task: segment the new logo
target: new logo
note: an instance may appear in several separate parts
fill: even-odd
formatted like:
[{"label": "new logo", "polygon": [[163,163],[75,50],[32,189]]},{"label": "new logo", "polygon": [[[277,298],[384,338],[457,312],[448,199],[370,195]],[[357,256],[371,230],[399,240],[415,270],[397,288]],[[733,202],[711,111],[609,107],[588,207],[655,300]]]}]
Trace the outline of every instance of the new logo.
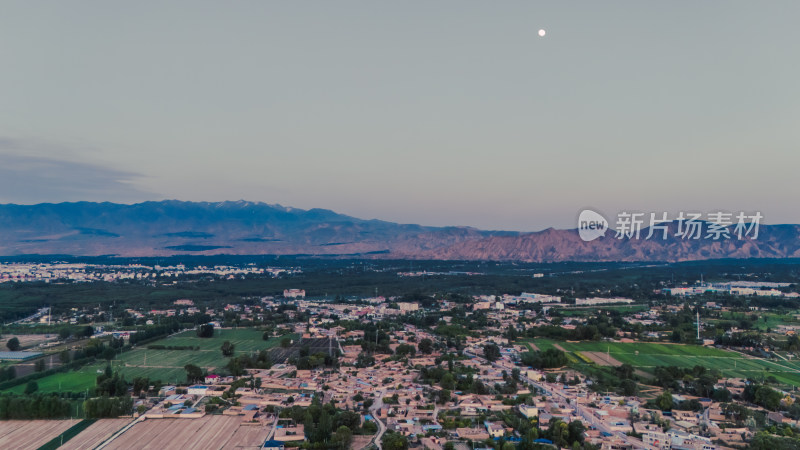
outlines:
[{"label": "new logo", "polygon": [[587,209],[580,212],[578,219],[578,230],[580,238],[584,241],[587,242],[594,240],[604,235],[608,228],[608,221],[600,214],[592,210]]}]

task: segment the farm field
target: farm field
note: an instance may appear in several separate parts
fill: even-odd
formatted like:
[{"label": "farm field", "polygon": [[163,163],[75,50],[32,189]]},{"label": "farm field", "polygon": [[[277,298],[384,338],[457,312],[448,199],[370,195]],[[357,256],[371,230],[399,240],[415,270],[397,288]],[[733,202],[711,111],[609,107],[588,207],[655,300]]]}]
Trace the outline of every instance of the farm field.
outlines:
[{"label": "farm field", "polygon": [[722,321],[732,321],[734,322],[750,318],[751,319],[755,318],[754,324],[759,330],[763,332],[769,329],[774,331],[781,325],[798,325],[800,321],[795,317],[800,311],[794,310],[787,314],[780,314],[773,312],[763,312],[756,315],[737,312],[722,312],[719,319],[714,319],[713,322]]},{"label": "farm field", "polygon": [[138,423],[109,444],[106,448],[111,449],[216,449],[259,449],[268,435],[271,427],[259,425],[243,425],[241,417],[216,415],[207,415],[198,419],[159,419],[147,420]]},{"label": "farm field", "polygon": [[[201,351],[212,351],[219,352],[220,347],[225,341],[229,341],[235,345],[236,354],[271,348],[280,344],[280,338],[275,338],[265,341],[262,339],[263,331],[254,328],[222,329],[218,328],[214,330],[214,336],[209,338],[198,338],[194,330],[188,330],[166,338],[151,343],[147,345],[184,346],[199,346]],[[300,336],[294,335],[287,335],[291,339],[296,339]]]},{"label": "farm field", "polygon": [[21,350],[36,351],[42,351],[36,348],[40,344],[58,339],[58,334],[8,334],[1,337],[0,342],[0,348],[5,351],[7,342],[13,338],[17,338],[21,346]]},{"label": "farm field", "polygon": [[800,386],[800,361],[768,360],[746,356],[736,352],[703,346],[645,342],[639,343],[629,343],[594,341],[570,342],[558,342],[546,339],[533,339],[528,342],[543,351],[552,348],[559,348],[565,351],[571,362],[579,364],[585,364],[593,360],[598,360],[597,353],[602,353],[622,364],[629,364],[650,374],[656,366],[692,367],[699,365],[712,369],[720,370],[724,376],[741,378],[774,376],[779,382],[789,385]]},{"label": "farm field", "polygon": [[74,420],[30,420],[22,421],[18,420],[8,421],[0,421],[0,448],[7,449],[26,449],[30,448],[35,449],[40,447],[81,421],[76,419]]},{"label": "farm field", "polygon": [[[164,382],[175,383],[185,382],[185,365],[194,364],[211,372],[226,365],[229,359],[221,355],[220,347],[224,341],[228,340],[235,345],[235,354],[238,355],[272,348],[279,345],[281,338],[273,338],[268,341],[262,339],[263,332],[255,329],[245,329],[229,330],[216,330],[213,338],[198,338],[193,331],[186,331],[170,337],[153,342],[147,345],[182,346],[200,347],[198,350],[149,350],[146,345],[120,355],[119,359],[112,361],[112,368],[131,380],[136,377],[148,377],[154,380],[159,379]],[[84,368],[80,371],[96,374],[98,370],[102,371],[106,365],[104,361]],[[290,335],[291,339],[297,335]]]},{"label": "farm field", "polygon": [[[97,374],[88,373],[77,371],[70,371],[72,372],[58,373],[36,380],[39,387],[39,392],[80,392],[94,387],[96,383],[96,378]],[[7,390],[6,392],[10,392],[16,394],[22,394],[26,386],[22,384]]]},{"label": "farm field", "polygon": [[627,314],[649,310],[649,306],[641,304],[632,304],[628,305],[604,305],[582,306],[576,306],[566,307],[560,310],[560,314],[566,317],[572,317],[591,316],[596,315],[598,311],[616,311],[622,314]]},{"label": "farm field", "polygon": [[91,425],[76,436],[75,436],[58,448],[66,450],[80,450],[95,447],[128,424],[132,419],[125,418],[121,419],[101,419],[96,421]]},{"label": "farm field", "polygon": [[[226,329],[219,335],[217,329],[213,338],[198,338],[193,331],[186,331],[170,337],[153,342],[147,345],[182,346],[200,347],[198,350],[153,350],[144,345],[128,352],[123,353],[110,363],[114,371],[118,371],[129,381],[137,377],[148,377],[152,380],[160,380],[165,383],[181,383],[186,382],[185,365],[194,364],[211,372],[226,365],[229,358],[222,356],[220,347],[225,340],[230,340],[235,346],[235,355],[279,347],[281,337],[273,338],[268,341],[262,339],[263,332],[255,329],[242,329],[230,330]],[[55,374],[36,380],[40,392],[49,392],[66,391],[79,392],[95,386],[96,377],[103,372],[108,363],[104,361],[98,361],[74,371]],[[25,388],[24,384],[10,389],[9,392],[22,393]],[[297,339],[298,335],[287,335],[291,339]]]}]

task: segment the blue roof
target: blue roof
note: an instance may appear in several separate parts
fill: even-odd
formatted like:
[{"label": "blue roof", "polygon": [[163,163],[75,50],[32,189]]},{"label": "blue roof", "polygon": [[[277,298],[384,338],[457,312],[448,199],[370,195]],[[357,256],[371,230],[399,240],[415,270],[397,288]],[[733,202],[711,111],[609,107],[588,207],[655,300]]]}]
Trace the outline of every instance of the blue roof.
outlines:
[{"label": "blue roof", "polygon": [[188,408],[181,412],[181,414],[189,414],[194,412],[198,410],[195,408]]},{"label": "blue roof", "polygon": [[365,420],[373,420],[373,417],[371,415],[367,414],[366,416],[365,414]]},{"label": "blue roof", "polygon": [[0,359],[13,360],[25,360],[43,355],[42,352],[16,351],[0,351]]},{"label": "blue roof", "polygon": [[193,385],[188,387],[190,388],[188,389],[206,389],[209,387],[205,385]]},{"label": "blue roof", "polygon": [[266,442],[265,440],[263,447],[279,447],[284,445],[284,441],[271,440],[267,440]]},{"label": "blue roof", "polygon": [[256,410],[260,407],[259,406],[255,404],[247,404],[243,409],[247,411]]},{"label": "blue roof", "polygon": [[553,441],[544,438],[540,438],[535,440],[532,442],[536,443],[553,444]]}]

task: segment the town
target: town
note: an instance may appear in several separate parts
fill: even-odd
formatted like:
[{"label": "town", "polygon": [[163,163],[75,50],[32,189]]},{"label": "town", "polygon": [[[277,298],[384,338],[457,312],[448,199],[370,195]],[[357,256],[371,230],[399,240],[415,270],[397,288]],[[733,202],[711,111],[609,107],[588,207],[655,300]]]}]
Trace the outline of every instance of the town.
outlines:
[{"label": "town", "polygon": [[[1,340],[8,349],[0,354],[0,419],[23,424],[2,439],[43,444],[69,436],[63,448],[198,447],[235,448],[425,448],[434,450],[563,448],[636,449],[726,449],[792,438],[800,428],[800,406],[795,406],[795,389],[800,383],[799,343],[800,315],[796,305],[763,303],[779,298],[790,303],[798,294],[796,282],[742,282],[708,285],[698,279],[691,296],[680,288],[656,288],[647,300],[597,290],[587,297],[531,292],[465,295],[444,292],[432,295],[315,296],[298,284],[271,295],[251,296],[214,306],[189,298],[177,298],[156,308],[106,304],[41,309],[6,326]],[[46,401],[54,405],[44,413],[34,405]],[[267,270],[247,269],[264,277],[272,276]],[[766,289],[779,290],[780,296],[759,294]]]}]

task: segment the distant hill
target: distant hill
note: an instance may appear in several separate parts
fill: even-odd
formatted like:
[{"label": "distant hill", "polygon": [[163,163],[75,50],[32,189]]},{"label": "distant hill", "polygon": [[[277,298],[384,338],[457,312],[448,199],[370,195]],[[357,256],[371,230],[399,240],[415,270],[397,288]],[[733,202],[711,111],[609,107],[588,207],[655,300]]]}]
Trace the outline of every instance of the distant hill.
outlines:
[{"label": "distant hill", "polygon": [[356,218],[321,209],[304,210],[274,205],[241,201],[212,203],[202,202],[160,201],[129,205],[91,202],[26,205],[0,204],[0,255],[46,254],[143,256],[161,256],[179,254],[280,254],[328,256],[347,255],[375,258],[549,261],[679,261],[729,257],[740,258],[767,258],[800,257],[800,225],[761,225],[759,239],[741,241],[683,240],[673,237],[666,240],[616,240],[610,230],[604,238],[584,243],[575,230],[548,230],[532,233],[485,231],[467,227],[430,227]]}]

